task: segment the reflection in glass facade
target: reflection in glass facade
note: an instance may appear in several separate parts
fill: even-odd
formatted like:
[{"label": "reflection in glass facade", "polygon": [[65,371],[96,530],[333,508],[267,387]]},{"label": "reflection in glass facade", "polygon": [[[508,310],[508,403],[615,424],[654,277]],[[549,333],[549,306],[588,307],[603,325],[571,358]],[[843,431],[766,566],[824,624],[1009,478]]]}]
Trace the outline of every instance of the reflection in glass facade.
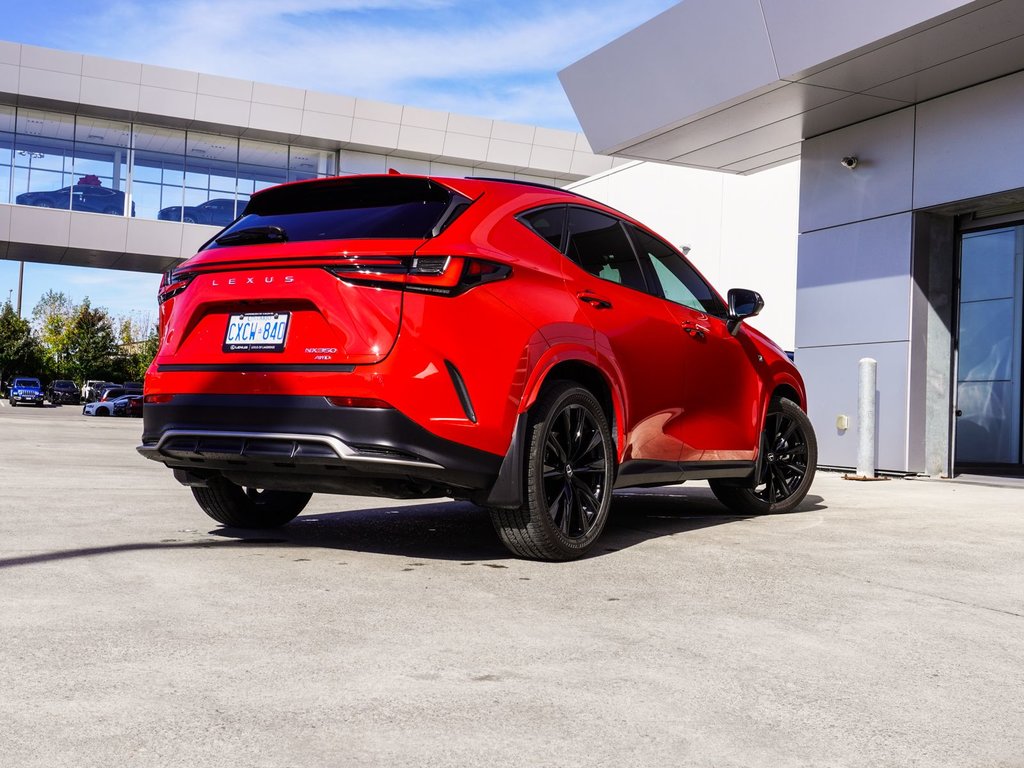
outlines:
[{"label": "reflection in glass facade", "polygon": [[212,134],[0,105],[0,202],[223,226],[233,220],[253,192],[282,182],[336,175],[339,154],[335,151],[249,140]]}]

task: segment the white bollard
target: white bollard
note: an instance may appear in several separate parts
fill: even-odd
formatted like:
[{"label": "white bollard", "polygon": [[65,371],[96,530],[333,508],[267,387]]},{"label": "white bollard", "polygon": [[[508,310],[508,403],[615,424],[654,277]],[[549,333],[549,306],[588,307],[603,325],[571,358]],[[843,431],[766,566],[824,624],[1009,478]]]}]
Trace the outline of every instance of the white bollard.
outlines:
[{"label": "white bollard", "polygon": [[862,358],[859,362],[858,421],[858,454],[856,475],[865,478],[874,478],[875,474],[876,446],[875,442],[876,424],[876,397],[877,361],[871,358]]}]

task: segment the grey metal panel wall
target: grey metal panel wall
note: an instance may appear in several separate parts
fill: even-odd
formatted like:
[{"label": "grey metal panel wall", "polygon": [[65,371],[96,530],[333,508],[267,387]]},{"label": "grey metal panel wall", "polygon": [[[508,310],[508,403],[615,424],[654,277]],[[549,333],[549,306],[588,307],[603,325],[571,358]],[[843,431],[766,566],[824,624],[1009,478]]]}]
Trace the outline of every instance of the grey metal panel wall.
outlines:
[{"label": "grey metal panel wall", "polygon": [[914,207],[922,208],[1017,188],[1024,186],[1024,73],[1018,73],[918,105],[916,145],[914,155]]},{"label": "grey metal panel wall", "polygon": [[[808,389],[808,413],[815,427],[819,449],[819,464],[826,466],[855,467],[857,462],[858,434],[857,408],[858,362],[861,357],[871,357],[877,361],[877,388],[878,396],[876,442],[878,449],[877,465],[882,470],[907,471],[907,427],[908,417],[907,382],[909,374],[910,342],[885,343],[797,348],[796,363],[804,378]],[[850,428],[842,432],[836,428],[837,415],[848,415]]]},{"label": "grey metal panel wall", "polygon": [[793,77],[809,70],[819,69],[828,61],[914,27],[939,15],[971,4],[962,0],[868,0],[826,2],[801,0],[760,0],[781,77]]},{"label": "grey metal panel wall", "polygon": [[908,340],[911,291],[911,249],[912,215],[906,213],[803,234],[799,238],[797,282],[797,322],[796,343],[798,348],[861,344]]},{"label": "grey metal panel wall", "polygon": [[[806,232],[911,210],[913,206],[914,154],[914,107],[905,109],[803,142],[801,153],[801,181],[800,232]],[[858,166],[851,170],[842,166],[840,160],[846,156],[857,156]]]},{"label": "grey metal panel wall", "polygon": [[[819,435],[819,462],[829,466],[855,466],[857,455],[857,362],[864,356],[878,360],[878,422],[879,468],[895,471],[908,471],[908,383],[912,286],[911,267],[912,214],[905,213],[801,234],[798,261],[796,361],[808,387],[809,413]],[[850,417],[850,430],[840,431],[834,427],[838,415]]]},{"label": "grey metal panel wall", "polygon": [[[914,284],[912,275],[914,111],[913,107],[812,139],[803,143],[798,261],[796,360],[808,386],[809,413],[819,435],[819,462],[831,466],[855,466],[857,457],[857,362],[864,356],[878,360],[878,468],[893,471],[917,471],[923,467],[909,465],[909,390]],[[858,156],[858,166],[851,171],[840,165],[841,157]],[[847,431],[837,430],[836,417],[847,415],[851,424]],[[916,464],[921,462],[919,451],[914,451]]]}]

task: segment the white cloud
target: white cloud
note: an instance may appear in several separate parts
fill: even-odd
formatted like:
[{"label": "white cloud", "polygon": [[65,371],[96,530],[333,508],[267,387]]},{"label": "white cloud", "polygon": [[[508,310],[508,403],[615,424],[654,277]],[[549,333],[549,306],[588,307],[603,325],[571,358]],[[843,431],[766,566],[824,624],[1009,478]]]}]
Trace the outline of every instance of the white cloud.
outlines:
[{"label": "white cloud", "polygon": [[590,2],[460,2],[445,0],[167,0],[158,4],[120,1],[93,13],[79,39],[103,55],[374,99],[561,127],[575,127],[575,119],[557,81],[556,71],[673,4],[667,0],[645,0],[628,4],[609,0]]}]

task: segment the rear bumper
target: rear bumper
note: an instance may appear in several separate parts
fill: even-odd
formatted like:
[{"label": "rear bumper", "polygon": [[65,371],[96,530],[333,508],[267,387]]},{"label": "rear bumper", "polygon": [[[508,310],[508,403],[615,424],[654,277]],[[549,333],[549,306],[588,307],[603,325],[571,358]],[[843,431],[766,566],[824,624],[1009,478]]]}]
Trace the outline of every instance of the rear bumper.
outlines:
[{"label": "rear bumper", "polygon": [[137,451],[176,470],[176,477],[185,484],[200,485],[217,475],[250,487],[398,497],[472,495],[493,486],[503,457],[475,449],[435,436],[395,409],[336,407],[320,396],[176,394],[169,403],[146,403],[143,414],[143,440]]}]

